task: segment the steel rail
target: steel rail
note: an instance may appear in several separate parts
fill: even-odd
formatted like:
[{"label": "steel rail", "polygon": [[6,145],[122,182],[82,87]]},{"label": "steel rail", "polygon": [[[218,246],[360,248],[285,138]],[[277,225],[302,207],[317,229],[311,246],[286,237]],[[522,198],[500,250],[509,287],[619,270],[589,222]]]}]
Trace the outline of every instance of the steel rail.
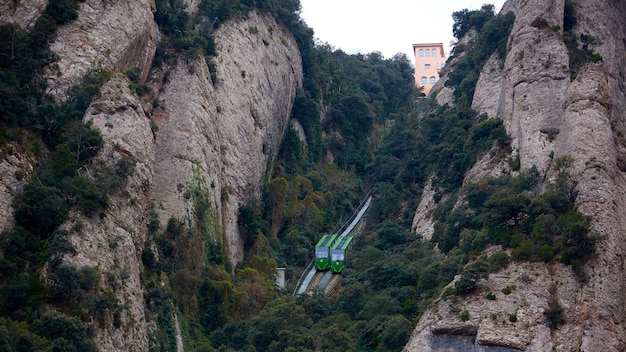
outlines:
[{"label": "steel rail", "polygon": [[[339,237],[344,237],[352,231],[360,221],[371,204],[372,198],[371,194],[373,190],[369,190],[363,201],[359,205],[357,209],[345,224],[336,233],[342,232]],[[312,274],[315,259],[313,259],[304,271],[299,280],[293,292],[293,296],[299,295],[310,291],[309,287],[315,274]],[[324,290],[329,280],[326,280],[322,285],[320,282],[319,289]],[[333,289],[339,280],[334,280]]]}]

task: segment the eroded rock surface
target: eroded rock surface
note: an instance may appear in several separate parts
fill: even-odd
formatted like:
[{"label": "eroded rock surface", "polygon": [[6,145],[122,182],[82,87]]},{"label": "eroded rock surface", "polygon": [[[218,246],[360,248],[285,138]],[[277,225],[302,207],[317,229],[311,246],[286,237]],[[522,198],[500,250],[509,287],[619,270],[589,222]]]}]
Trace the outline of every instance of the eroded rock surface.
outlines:
[{"label": "eroded rock surface", "polygon": [[143,289],[140,278],[141,264],[141,255],[146,237],[146,230],[150,214],[150,192],[153,177],[154,145],[149,116],[140,103],[139,98],[128,89],[129,82],[125,77],[117,76],[110,81],[102,88],[100,97],[92,103],[85,116],[85,122],[90,121],[94,127],[100,131],[105,141],[103,149],[98,155],[95,163],[103,163],[112,167],[122,158],[132,159],[135,165],[133,171],[126,180],[124,187],[109,199],[109,206],[103,214],[87,217],[77,212],[72,213],[69,221],[63,226],[70,234],[69,239],[76,251],[75,255],[66,255],[63,263],[79,267],[86,266],[98,268],[101,274],[101,287],[112,291],[120,306],[124,307],[120,315],[120,328],[113,328],[113,315],[107,316],[106,323],[96,330],[94,340],[100,350],[115,351],[146,351],[148,347],[148,324],[146,317]]},{"label": "eroded rock surface", "polygon": [[[190,67],[183,63],[173,68],[169,74],[169,82],[164,85],[159,96],[159,108],[154,111],[154,118],[159,128],[156,139],[155,183],[160,186],[154,188],[152,198],[164,224],[172,216],[183,218],[190,214],[189,202],[184,196],[193,171],[197,169],[211,188],[212,202],[219,210],[231,260],[236,263],[243,259],[243,244],[236,222],[239,207],[259,191],[269,158],[276,155],[281,136],[287,124],[297,87],[301,84],[302,72],[299,51],[292,36],[280,26],[268,24],[269,18],[252,13],[245,21],[223,25],[215,34],[217,49],[221,54],[215,59],[218,83],[213,85],[206,63],[199,61]],[[251,33],[252,26],[258,28],[258,33]]]},{"label": "eroded rock surface", "polygon": [[32,25],[45,9],[48,2],[47,0],[0,0],[0,23],[15,23],[26,29]]},{"label": "eroded rock surface", "polygon": [[[13,216],[14,211],[12,203],[13,198],[19,193],[37,165],[36,157],[30,152],[23,149],[23,145],[16,143],[9,143],[0,152],[0,233],[6,230],[13,228],[14,221]],[[30,138],[28,135],[23,138]]]},{"label": "eroded rock surface", "polygon": [[[626,348],[624,330],[626,324],[625,309],[624,241],[623,230],[626,226],[626,187],[624,170],[626,90],[625,81],[626,3],[573,0],[577,22],[573,29],[574,36],[589,35],[596,39],[590,50],[602,56],[602,61],[586,63],[572,76],[568,50],[563,41],[562,34],[565,0],[540,1],[507,1],[502,10],[516,11],[516,19],[508,42],[507,55],[501,69],[495,66],[494,57],[485,65],[476,90],[473,107],[493,118],[501,118],[511,138],[511,157],[519,157],[522,170],[534,166],[549,179],[553,159],[570,155],[574,162],[570,171],[577,183],[576,210],[592,217],[591,230],[600,236],[596,257],[584,266],[590,278],[586,284],[578,282],[569,267],[536,263],[514,264],[479,283],[479,293],[449,301],[440,301],[422,317],[405,351],[448,351],[446,341],[474,341],[475,345],[465,350],[477,351],[489,346],[525,351],[622,351]],[[564,308],[565,324],[551,331],[543,314],[550,298],[558,299]],[[477,164],[468,175],[473,181],[493,174],[494,163],[483,160],[483,165]],[[501,295],[501,289],[507,285],[515,285],[516,289],[509,295]],[[463,323],[455,312],[469,311],[469,320]],[[455,331],[477,331],[462,338]],[[484,297],[490,291],[496,294],[496,300],[489,300]],[[517,322],[510,322],[507,315],[516,313]],[[503,165],[501,172],[512,172]]]},{"label": "eroded rock surface", "polygon": [[436,207],[435,197],[436,191],[432,184],[432,178],[430,178],[422,193],[418,207],[413,218],[411,231],[422,238],[425,241],[430,241],[434,232],[434,222],[432,218],[432,214]]},{"label": "eroded rock surface", "polygon": [[80,80],[89,70],[96,69],[101,67],[114,72],[122,72],[135,67],[140,67],[144,80],[148,75],[160,36],[154,17],[154,0],[137,0],[133,1],[123,0],[87,0],[78,4],[78,18],[59,28],[57,38],[51,46],[52,51],[59,56],[59,60],[49,69],[47,77],[50,91],[55,95],[62,98],[70,86],[78,84]]},{"label": "eroded rock surface", "polygon": [[[50,92],[62,100],[70,86],[77,84],[89,70],[100,67],[112,72],[113,78],[106,83],[85,114],[84,121],[101,132],[105,144],[93,164],[114,167],[120,159],[133,160],[134,166],[122,189],[110,195],[108,208],[90,217],[74,210],[63,226],[76,253],[63,255],[63,265],[95,268],[100,275],[99,291],[112,293],[121,310],[118,317],[108,310],[101,321],[94,325],[94,340],[100,351],[146,351],[153,347],[156,323],[147,306],[141,280],[142,263],[141,256],[147,237],[147,227],[154,210],[160,218],[163,228],[172,217],[187,223],[195,213],[188,193],[193,177],[201,178],[208,190],[214,218],[229,259],[235,264],[243,260],[243,242],[237,227],[238,208],[252,197],[257,197],[271,159],[275,156],[290,115],[292,104],[303,77],[301,56],[293,35],[270,17],[253,12],[222,25],[213,33],[218,54],[213,58],[217,77],[212,77],[205,58],[182,56],[157,68],[151,66],[157,45],[161,37],[153,17],[154,0],[88,0],[77,2],[79,18],[60,27],[56,40],[50,45],[59,59],[47,71]],[[36,159],[27,152],[2,150],[0,161],[0,230],[10,228],[13,224],[11,202],[36,165]],[[25,28],[41,14],[47,2],[0,0],[0,22],[17,22]],[[129,86],[130,82],[123,72],[138,66],[143,76],[141,80],[153,89],[140,98]],[[175,335],[182,351],[183,329],[182,325]],[[187,11],[193,12],[200,1],[187,1]]]}]

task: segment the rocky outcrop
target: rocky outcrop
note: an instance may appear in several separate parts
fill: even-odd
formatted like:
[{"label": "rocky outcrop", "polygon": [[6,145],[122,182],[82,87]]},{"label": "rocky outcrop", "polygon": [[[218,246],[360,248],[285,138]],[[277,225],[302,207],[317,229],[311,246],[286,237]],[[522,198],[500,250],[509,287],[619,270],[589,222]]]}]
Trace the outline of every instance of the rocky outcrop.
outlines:
[{"label": "rocky outcrop", "polygon": [[[250,14],[246,21],[224,24],[215,34],[219,55],[215,60],[219,83],[213,84],[205,59],[179,61],[176,65],[157,70],[152,80],[155,103],[142,100],[129,90],[127,78],[119,75],[105,85],[99,98],[93,102],[85,116],[102,134],[107,144],[96,161],[112,165],[122,156],[135,161],[135,168],[124,189],[100,218],[86,218],[76,213],[66,225],[77,254],[65,258],[64,262],[79,266],[99,267],[103,278],[101,285],[112,290],[123,309],[121,328],[114,328],[109,324],[96,332],[95,340],[101,350],[114,351],[143,351],[148,349],[150,331],[155,323],[147,320],[140,278],[141,256],[147,233],[147,226],[152,208],[156,211],[165,225],[170,217],[188,221],[194,211],[189,195],[189,188],[193,177],[201,177],[210,188],[211,201],[231,260],[235,264],[243,259],[243,244],[237,228],[237,218],[239,206],[258,193],[270,158],[275,154],[289,115],[296,90],[303,78],[298,48],[289,33],[265,16]],[[81,223],[80,231],[74,231],[76,223]],[[249,32],[250,27],[258,28],[258,33]]]},{"label": "rocky outcrop", "polygon": [[138,66],[143,74],[144,81],[148,74],[160,36],[154,18],[154,0],[139,0],[135,1],[119,0],[87,0],[78,4],[78,18],[59,28],[57,38],[51,46],[54,53],[58,55],[59,59],[49,70],[47,76],[50,92],[59,97],[63,97],[68,87],[76,84],[90,69],[101,68],[116,72],[122,72]]},{"label": "rocky outcrop", "polygon": [[47,0],[0,0],[0,23],[15,23],[24,28],[29,28],[43,12],[48,2]]},{"label": "rocky outcrop", "polygon": [[476,85],[476,93],[472,101],[472,109],[486,114],[490,118],[495,118],[499,117],[498,114],[499,102],[501,98],[502,88],[504,76],[502,72],[503,67],[501,61],[496,54],[493,54],[486,63]]},{"label": "rocky outcrop", "polygon": [[[404,351],[447,351],[468,352],[483,351],[504,352],[527,351],[572,351],[551,339],[551,331],[547,324],[543,313],[550,299],[557,296],[560,304],[566,309],[566,320],[576,319],[576,293],[580,288],[580,284],[570,269],[559,264],[553,266],[541,264],[521,263],[513,263],[479,283],[479,292],[468,297],[455,297],[438,300],[422,318]],[[580,333],[579,328],[572,325],[561,326],[562,333],[574,334]],[[468,315],[462,316],[464,310]]]},{"label": "rocky outcrop", "polygon": [[69,255],[64,258],[64,263],[80,267],[84,266],[97,267],[101,274],[101,287],[114,293],[119,306],[123,308],[120,315],[120,328],[114,328],[112,315],[107,317],[107,323],[96,329],[94,340],[101,351],[146,351],[148,347],[148,324],[146,317],[144,298],[140,277],[141,265],[141,255],[146,237],[146,228],[150,214],[150,196],[153,183],[154,145],[148,114],[143,108],[138,97],[129,90],[127,78],[119,76],[110,81],[102,88],[100,97],[91,104],[84,119],[91,122],[93,126],[101,132],[105,143],[95,162],[113,166],[121,158],[130,158],[135,162],[134,171],[125,182],[125,187],[109,200],[109,206],[100,216],[86,217],[79,213],[72,213],[70,219],[64,226],[70,233],[69,239],[76,251],[76,255]]},{"label": "rocky outcrop", "polygon": [[[624,137],[626,98],[625,71],[626,4],[600,1],[573,1],[577,22],[573,29],[575,38],[580,38],[580,34],[591,35],[596,42],[589,48],[602,57],[602,61],[585,63],[575,75],[570,75],[570,53],[564,43],[562,36],[565,0],[542,1],[508,1],[502,9],[516,11],[516,18],[508,43],[507,56],[501,69],[494,65],[494,57],[487,63],[481,75],[475,94],[473,108],[494,118],[501,118],[511,138],[512,151],[510,157],[518,157],[522,169],[534,166],[549,179],[553,160],[568,154],[574,161],[571,172],[577,183],[577,210],[592,217],[592,231],[601,236],[595,258],[585,265],[590,280],[582,285],[575,280],[569,267],[533,263],[512,265],[480,283],[479,293],[451,301],[439,301],[422,317],[405,351],[445,351],[445,341],[470,340],[476,344],[460,351],[486,350],[485,345],[524,351],[623,351],[626,347],[624,329],[626,325],[625,306],[624,243],[622,232],[626,225],[626,184],[624,162],[626,146]],[[549,299],[557,299],[564,308],[565,324],[550,331],[543,313]],[[476,179],[490,174],[493,163],[485,162],[484,166],[476,165],[468,176]],[[509,296],[499,295],[505,285],[515,285],[516,289]],[[456,312],[466,310],[469,314],[469,321],[461,322]],[[487,292],[496,293],[496,300],[492,301],[485,298]],[[508,314],[516,313],[517,322],[508,322]],[[464,340],[454,331],[477,332],[464,334]],[[450,314],[449,305],[455,306]]]},{"label": "rocky outcrop", "polygon": [[[237,227],[238,208],[251,197],[258,194],[268,162],[277,152],[280,139],[288,121],[293,100],[302,79],[302,68],[298,49],[293,38],[284,28],[270,23],[270,18],[252,13],[244,21],[227,24],[216,31],[215,37],[219,54],[215,59],[218,83],[213,84],[206,63],[201,60],[190,65],[181,62],[169,72],[169,82],[162,87],[158,98],[159,108],[154,111],[154,120],[158,126],[156,141],[155,183],[152,198],[163,224],[172,216],[184,219],[191,211],[189,201],[185,196],[193,171],[197,169],[211,188],[212,202],[219,210],[222,230],[227,241],[230,257],[235,264],[243,259],[243,243]],[[257,27],[258,32],[249,30]]]},{"label": "rocky outcrop", "polygon": [[[107,82],[84,116],[84,121],[101,132],[105,144],[95,160],[93,170],[80,170],[88,174],[94,172],[96,164],[114,167],[120,159],[133,160],[134,167],[121,190],[109,196],[107,209],[91,217],[72,211],[68,221],[62,225],[76,253],[63,255],[63,264],[96,268],[100,276],[99,291],[113,294],[120,311],[115,314],[109,310],[94,330],[94,340],[100,351],[148,351],[156,326],[147,309],[141,279],[142,264],[141,257],[147,237],[147,226],[155,210],[163,226],[173,217],[188,223],[195,210],[190,199],[190,184],[194,177],[202,179],[209,190],[209,199],[224,246],[232,263],[236,264],[243,259],[243,241],[238,231],[237,218],[240,206],[259,193],[271,160],[276,154],[290,115],[292,104],[303,77],[302,65],[299,49],[291,32],[268,16],[253,12],[234,21],[224,23],[213,34],[218,55],[212,58],[216,71],[213,78],[204,57],[181,57],[158,68],[150,67],[160,35],[153,18],[154,0],[87,0],[78,2],[78,18],[60,27],[56,39],[50,46],[59,58],[47,71],[50,92],[63,99],[68,87],[77,84],[90,69],[103,68],[113,73],[113,79]],[[35,159],[30,154],[7,145],[0,159],[0,231],[12,227],[11,200],[35,167]],[[16,21],[25,27],[34,21],[46,5],[46,1],[34,2],[0,0],[0,21]],[[152,92],[142,97],[136,96],[123,72],[138,66]],[[197,8],[198,1],[188,1],[187,11]],[[182,350],[182,333],[178,333],[179,346]]]},{"label": "rocky outcrop", "polygon": [[425,241],[430,241],[434,232],[434,222],[432,218],[432,214],[436,207],[435,197],[436,191],[432,184],[432,176],[429,180],[422,193],[419,204],[414,216],[412,223],[411,231],[421,238]]},{"label": "rocky outcrop", "polygon": [[[504,69],[508,72],[503,81],[501,97],[498,101],[498,114],[503,120],[506,129],[512,138],[511,147],[518,152],[522,169],[534,166],[544,173],[548,168],[555,151],[555,140],[552,133],[557,133],[563,120],[564,104],[564,94],[570,83],[568,70],[569,64],[567,50],[559,32],[549,29],[563,26],[563,15],[564,1],[555,1],[535,6],[527,3],[518,11],[509,40],[508,52]],[[476,98],[483,101],[480,91]],[[537,26],[536,23],[546,23],[542,26]]]},{"label": "rocky outcrop", "polygon": [[432,88],[428,96],[435,96],[436,101],[439,105],[443,106],[447,104],[453,107],[454,103],[454,89],[447,87],[446,88],[444,84],[447,77],[445,76],[440,79],[437,82]]},{"label": "rocky outcrop", "polygon": [[[35,156],[31,153],[23,149],[24,144],[16,143],[10,143],[0,150],[0,233],[6,230],[13,228],[13,210],[12,201],[15,195],[19,193],[22,188],[36,166],[37,162]],[[24,140],[31,137],[25,136]]]},{"label": "rocky outcrop", "polygon": [[[52,51],[58,56],[58,60],[46,72],[50,92],[62,99],[69,86],[74,85],[91,69],[102,67],[111,71],[122,72],[138,66],[143,73],[143,80],[147,78],[160,36],[154,18],[155,5],[153,0],[139,0],[135,1],[119,0],[87,0],[76,2],[78,9],[78,18],[60,27],[55,40],[51,45]],[[45,9],[49,1],[43,0],[0,0],[0,23],[16,23],[26,29],[32,26]]]}]

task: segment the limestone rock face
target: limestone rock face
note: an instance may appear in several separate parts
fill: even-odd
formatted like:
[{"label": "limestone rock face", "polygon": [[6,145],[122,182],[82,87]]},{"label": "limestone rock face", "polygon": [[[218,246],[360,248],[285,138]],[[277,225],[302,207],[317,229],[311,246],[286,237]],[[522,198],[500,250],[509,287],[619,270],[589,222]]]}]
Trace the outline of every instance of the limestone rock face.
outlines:
[{"label": "limestone rock face", "polygon": [[64,258],[63,263],[78,267],[85,266],[98,267],[101,273],[101,286],[111,290],[115,295],[119,305],[125,307],[121,313],[121,328],[113,328],[111,316],[104,328],[96,329],[94,341],[101,351],[148,351],[148,324],[146,320],[145,304],[140,277],[141,264],[141,255],[146,237],[146,228],[150,214],[150,192],[153,177],[154,145],[149,116],[140,103],[139,98],[130,91],[126,77],[118,76],[109,81],[102,89],[100,97],[92,103],[84,118],[85,122],[90,121],[93,127],[100,131],[106,143],[94,162],[112,166],[122,157],[130,158],[135,161],[134,171],[126,180],[124,188],[109,200],[109,206],[101,216],[86,217],[79,213],[72,213],[70,219],[64,226],[70,234],[69,239],[76,251],[76,255],[69,255]]},{"label": "limestone rock face", "polygon": [[[497,67],[494,56],[487,62],[480,77],[474,98],[473,108],[494,118],[501,118],[511,138],[512,151],[510,157],[519,157],[522,170],[534,166],[549,179],[553,160],[567,154],[575,160],[571,172],[577,182],[577,210],[592,217],[591,229],[602,237],[596,248],[596,257],[584,266],[590,278],[587,283],[580,283],[572,276],[570,267],[534,263],[514,264],[479,283],[479,293],[451,301],[439,301],[421,319],[404,351],[474,351],[478,350],[509,351],[622,351],[626,348],[625,283],[623,230],[626,226],[625,131],[626,91],[625,86],[626,4],[596,0],[586,1],[573,0],[577,22],[573,29],[575,38],[583,34],[594,36],[595,42],[590,49],[602,57],[602,61],[585,63],[575,76],[570,75],[569,53],[562,39],[565,0],[509,1],[502,8],[516,12],[516,19],[508,42],[507,55],[501,68]],[[565,324],[551,331],[542,313],[551,298],[557,299],[564,308]],[[481,177],[493,175],[494,163],[484,159],[466,175],[474,181]],[[501,295],[501,289],[507,285],[515,285],[516,289],[509,295]],[[458,317],[458,311],[468,310],[470,319],[463,323]],[[490,291],[496,294],[496,301],[487,300],[484,296]],[[508,315],[516,313],[517,322],[509,322]],[[512,172],[502,165],[497,172]]]},{"label": "limestone rock face", "polygon": [[36,158],[30,153],[24,150],[20,144],[16,143],[11,143],[4,148],[5,149],[0,151],[0,233],[6,230],[13,228],[13,210],[12,201],[14,197],[22,188],[37,164]]},{"label": "limestone rock face", "polygon": [[436,191],[432,184],[432,178],[430,178],[422,193],[421,198],[413,219],[411,231],[422,238],[423,240],[427,241],[431,240],[432,236],[434,233],[434,222],[432,218],[432,214],[436,207],[435,196]]},{"label": "limestone rock face", "polygon": [[435,100],[436,98],[438,104],[443,106],[447,104],[454,107],[454,95],[453,97],[454,90],[451,88],[445,87],[444,84],[448,76],[445,76],[440,79],[435,84],[432,88],[429,96],[435,95]]},{"label": "limestone rock face", "polygon": [[487,114],[488,117],[493,118],[498,117],[498,104],[501,98],[502,88],[501,90],[504,77],[502,73],[502,69],[500,60],[496,54],[493,54],[486,63],[476,85],[476,93],[474,96],[472,103],[472,109]]},{"label": "limestone rock face", "polygon": [[[275,156],[289,118],[296,91],[302,84],[303,72],[299,49],[292,34],[268,16],[253,13],[223,24],[213,34],[218,55],[212,59],[216,69],[216,78],[212,77],[205,58],[183,57],[159,67],[152,67],[152,61],[160,35],[153,18],[154,0],[80,0],[78,19],[60,27],[52,48],[59,58],[48,70],[48,81],[51,92],[60,98],[92,68],[102,68],[113,72],[113,77],[102,89],[85,114],[84,121],[101,132],[105,143],[93,164],[114,167],[122,157],[134,161],[134,167],[121,190],[110,196],[108,209],[89,218],[76,210],[62,226],[77,253],[63,256],[63,264],[98,268],[101,278],[99,288],[112,293],[122,310],[119,317],[108,314],[94,330],[94,340],[100,351],[146,351],[153,347],[156,324],[148,310],[141,281],[142,255],[147,236],[147,226],[155,210],[163,227],[171,217],[188,223],[195,211],[189,195],[190,183],[195,176],[201,178],[209,190],[209,199],[220,236],[230,260],[235,264],[243,260],[243,242],[237,227],[238,208],[252,197],[258,196],[271,159]],[[11,202],[36,165],[36,158],[25,151],[6,149],[0,156],[0,231],[13,225]],[[45,1],[24,1],[0,0],[0,22],[17,21],[24,27],[36,19],[46,5]],[[122,72],[138,66],[152,92],[141,97],[129,88],[129,81]],[[186,1],[188,11],[193,11],[200,1]],[[182,331],[177,337],[182,350]],[[96,172],[85,168],[82,172]]]},{"label": "limestone rock face", "polygon": [[101,67],[111,71],[122,72],[134,67],[139,67],[142,71],[144,80],[148,75],[157,44],[160,37],[154,18],[154,0],[138,0],[134,1],[122,0],[88,0],[78,3],[78,18],[59,28],[56,41],[51,45],[52,50],[59,56],[59,60],[49,69],[47,77],[50,91],[58,97],[63,97],[66,91],[71,85],[75,85],[89,70]]},{"label": "limestone rock face", "polygon": [[[156,139],[155,183],[160,186],[154,188],[152,198],[164,224],[172,216],[184,219],[191,211],[189,201],[184,197],[194,170],[199,171],[207,184],[213,197],[212,203],[218,207],[224,236],[227,241],[231,259],[235,264],[243,259],[243,243],[237,227],[237,215],[240,206],[259,191],[269,158],[277,153],[279,143],[289,118],[292,103],[303,76],[299,51],[293,37],[280,26],[269,24],[270,18],[253,13],[246,20],[226,24],[214,33],[219,54],[215,59],[218,83],[213,85],[206,63],[201,60],[190,67],[183,62],[172,69],[169,75],[169,82],[162,87],[159,97],[159,108],[154,111],[154,118],[159,128]],[[257,32],[248,30],[255,27]]]},{"label": "limestone rock face", "polygon": [[[551,266],[525,263],[512,263],[506,268],[495,274],[490,275],[489,279],[478,283],[481,287],[481,294],[467,297],[460,297],[438,300],[434,305],[421,319],[409,344],[405,347],[404,351],[478,351],[501,352],[528,351],[550,351],[559,344],[550,340],[550,328],[546,325],[543,311],[548,308],[548,301],[554,294],[560,298],[560,303],[567,311],[566,320],[576,319],[575,294],[580,285],[569,269],[561,265]],[[572,334],[578,333],[573,325],[560,327],[563,331]],[[460,313],[467,310],[469,314],[468,320],[462,319]],[[561,351],[572,351],[569,349],[555,349]]]},{"label": "limestone rock face", "polygon": [[0,23],[15,23],[19,25],[23,28],[27,28],[32,25],[44,10],[48,2],[47,0],[0,0]]},{"label": "limestone rock face", "polygon": [[[230,55],[220,55],[216,61],[219,83],[217,89],[218,105],[223,110],[218,116],[217,126],[222,136],[221,145],[223,181],[230,193],[223,205],[227,207],[221,212],[224,216],[223,227],[229,241],[230,257],[235,263],[243,259],[243,248],[236,222],[239,206],[249,199],[252,194],[258,195],[269,159],[277,154],[279,145],[290,115],[297,88],[302,84],[303,74],[300,53],[292,34],[283,27],[277,25],[268,17],[252,13],[246,21],[237,22],[215,33],[218,51]],[[258,33],[251,32],[249,28],[258,28]]]}]

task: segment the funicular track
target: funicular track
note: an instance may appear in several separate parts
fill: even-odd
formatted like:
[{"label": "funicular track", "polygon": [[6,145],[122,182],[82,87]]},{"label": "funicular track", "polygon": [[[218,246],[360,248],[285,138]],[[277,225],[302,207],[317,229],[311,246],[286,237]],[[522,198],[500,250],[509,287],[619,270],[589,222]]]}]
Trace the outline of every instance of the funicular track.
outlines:
[{"label": "funicular track", "polygon": [[329,296],[334,293],[336,292],[339,287],[339,283],[341,278],[341,274],[336,274],[331,276],[331,278],[325,287],[324,290],[325,295]]},{"label": "funicular track", "polygon": [[[303,273],[298,282],[294,291],[293,295],[309,294],[310,296],[314,292],[324,292],[327,296],[335,292],[338,287],[338,284],[341,278],[341,274],[334,274],[329,271],[323,272],[316,272],[314,264],[314,260],[312,260]],[[354,231],[358,232],[362,231],[361,220],[371,203],[372,199],[371,190],[365,197],[357,209],[344,225],[339,229],[340,237],[345,237]]]}]

